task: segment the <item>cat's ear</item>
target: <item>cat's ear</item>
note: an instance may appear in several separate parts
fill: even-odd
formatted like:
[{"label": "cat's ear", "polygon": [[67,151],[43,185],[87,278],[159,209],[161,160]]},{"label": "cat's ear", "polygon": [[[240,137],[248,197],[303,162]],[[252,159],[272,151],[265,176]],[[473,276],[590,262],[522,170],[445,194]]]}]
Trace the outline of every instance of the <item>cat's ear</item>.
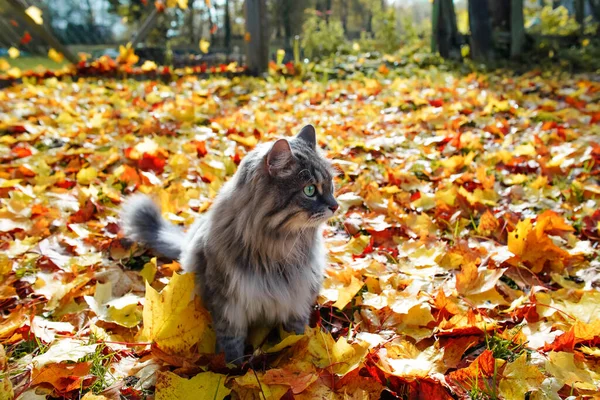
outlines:
[{"label": "cat's ear", "polygon": [[270,176],[280,175],[290,167],[294,161],[294,157],[289,142],[285,139],[278,139],[273,145],[267,154],[266,163]]},{"label": "cat's ear", "polygon": [[316,132],[314,126],[310,125],[305,125],[307,126],[303,127],[296,137],[301,140],[305,142],[307,144],[312,148],[316,148]]}]

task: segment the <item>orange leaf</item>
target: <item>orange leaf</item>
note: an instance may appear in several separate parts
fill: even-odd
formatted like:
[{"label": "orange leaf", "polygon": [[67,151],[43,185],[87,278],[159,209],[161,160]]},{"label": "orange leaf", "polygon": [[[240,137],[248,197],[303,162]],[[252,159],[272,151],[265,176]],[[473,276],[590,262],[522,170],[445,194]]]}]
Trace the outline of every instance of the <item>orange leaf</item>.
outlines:
[{"label": "orange leaf", "polygon": [[490,377],[494,374],[495,360],[491,350],[487,349],[467,367],[451,372],[448,376],[449,380],[457,383],[461,386],[467,388],[471,387],[476,381],[478,384],[480,389],[485,389],[486,378]]},{"label": "orange leaf", "polygon": [[291,387],[293,394],[298,394],[304,391],[309,386],[318,379],[318,375],[310,372],[293,371],[282,369],[271,369],[266,372],[263,379],[264,383],[269,384],[287,385]]},{"label": "orange leaf", "polygon": [[547,210],[538,216],[536,226],[536,231],[539,235],[543,232],[552,235],[556,235],[562,232],[573,232],[574,228],[566,223],[563,217],[554,212],[550,210]]},{"label": "orange leaf", "polygon": [[461,267],[461,271],[456,275],[456,287],[457,291],[461,294],[465,294],[471,288],[473,284],[477,282],[478,273],[476,264],[472,262],[467,262]]},{"label": "orange leaf", "polygon": [[546,352],[554,350],[555,351],[562,351],[573,352],[575,344],[575,331],[572,327],[569,331],[555,338],[554,342],[550,344],[546,344],[544,347],[544,351]]},{"label": "orange leaf", "polygon": [[63,392],[67,392],[81,388],[83,379],[89,374],[91,366],[91,362],[83,362],[79,363],[73,364],[62,363],[46,365],[39,370],[35,369],[32,372],[32,376],[31,387],[43,383],[47,383],[51,385],[59,391]]},{"label": "orange leaf", "polygon": [[434,307],[441,311],[452,315],[459,314],[460,310],[455,302],[447,298],[442,288],[440,288],[437,294],[434,299]]},{"label": "orange leaf", "polygon": [[449,339],[443,347],[444,348],[443,363],[446,368],[455,368],[460,362],[465,352],[474,345],[480,342],[481,338],[478,336],[461,336],[461,337]]},{"label": "orange leaf", "polygon": [[480,217],[479,224],[477,229],[479,234],[484,236],[489,235],[496,231],[500,226],[498,219],[489,211],[491,210],[486,210],[486,212]]},{"label": "orange leaf", "polygon": [[15,147],[11,150],[14,155],[18,158],[22,158],[30,156],[32,153],[32,152],[29,148],[18,146],[19,147]]}]

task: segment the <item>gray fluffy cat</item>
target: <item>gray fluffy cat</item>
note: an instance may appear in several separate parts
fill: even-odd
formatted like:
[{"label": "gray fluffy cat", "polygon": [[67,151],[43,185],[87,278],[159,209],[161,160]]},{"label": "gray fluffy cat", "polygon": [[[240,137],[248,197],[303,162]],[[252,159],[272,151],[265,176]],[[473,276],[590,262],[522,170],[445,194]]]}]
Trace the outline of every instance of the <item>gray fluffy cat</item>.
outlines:
[{"label": "gray fluffy cat", "polygon": [[309,320],[311,311],[322,284],[325,261],[325,252],[322,236],[322,227],[338,208],[334,195],[333,169],[329,161],[322,156],[317,148],[314,128],[310,125],[303,128],[297,136],[290,140],[282,139],[262,145],[247,154],[233,177],[224,184],[209,211],[200,217],[187,232],[163,219],[159,208],[148,196],[135,195],[124,204],[122,215],[122,225],[125,233],[130,239],[144,243],[167,257],[180,260],[184,271],[196,273],[198,289],[205,305],[211,312],[216,333],[218,351],[223,351],[228,362],[240,363],[243,358],[245,340],[249,326],[283,323],[285,330],[302,333]]}]

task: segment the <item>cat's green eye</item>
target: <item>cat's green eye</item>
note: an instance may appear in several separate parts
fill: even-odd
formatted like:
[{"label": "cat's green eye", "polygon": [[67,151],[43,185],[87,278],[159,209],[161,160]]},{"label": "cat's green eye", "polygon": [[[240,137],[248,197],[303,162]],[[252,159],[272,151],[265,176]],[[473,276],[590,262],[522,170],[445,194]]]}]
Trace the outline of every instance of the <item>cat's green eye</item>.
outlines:
[{"label": "cat's green eye", "polygon": [[315,195],[316,191],[316,189],[315,185],[308,185],[304,187],[303,191],[305,195],[309,197],[313,197]]}]

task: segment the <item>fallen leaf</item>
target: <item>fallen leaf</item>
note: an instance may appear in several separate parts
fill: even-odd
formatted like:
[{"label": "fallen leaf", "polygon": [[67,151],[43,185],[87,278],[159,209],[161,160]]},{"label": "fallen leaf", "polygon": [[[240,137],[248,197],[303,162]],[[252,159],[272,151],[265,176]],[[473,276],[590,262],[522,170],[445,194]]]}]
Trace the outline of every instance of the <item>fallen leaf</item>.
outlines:
[{"label": "fallen leaf", "polygon": [[193,299],[195,285],[193,275],[189,274],[174,274],[165,288],[159,294],[146,280],[146,294],[143,312],[143,328],[140,339],[144,341],[153,341],[162,349],[176,353],[183,353],[199,342],[202,338],[206,339],[211,336],[209,325],[210,320],[207,311],[201,308]]},{"label": "fallen leaf", "polygon": [[513,362],[506,365],[501,379],[499,385],[499,394],[507,399],[520,399],[525,398],[526,393],[538,390],[545,377],[538,367],[533,365],[528,365],[527,358],[527,353],[524,353]]},{"label": "fallen leaf", "polygon": [[188,380],[180,377],[170,372],[158,372],[156,384],[156,400],[184,400],[192,398],[199,400],[220,400],[228,396],[231,390],[224,386],[228,376],[211,372],[204,372],[199,374]]},{"label": "fallen leaf", "polygon": [[42,11],[37,7],[35,6],[29,6],[25,11],[25,12],[35,23],[39,25],[43,25]]}]

